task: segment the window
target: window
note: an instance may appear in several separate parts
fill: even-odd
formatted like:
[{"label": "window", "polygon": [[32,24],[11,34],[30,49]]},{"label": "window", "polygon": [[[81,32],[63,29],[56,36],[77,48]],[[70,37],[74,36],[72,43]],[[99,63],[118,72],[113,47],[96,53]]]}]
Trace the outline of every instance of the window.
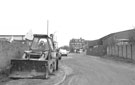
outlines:
[{"label": "window", "polygon": [[41,38],[35,37],[32,44],[31,49],[36,50],[49,50],[49,48],[48,43],[46,38]]}]

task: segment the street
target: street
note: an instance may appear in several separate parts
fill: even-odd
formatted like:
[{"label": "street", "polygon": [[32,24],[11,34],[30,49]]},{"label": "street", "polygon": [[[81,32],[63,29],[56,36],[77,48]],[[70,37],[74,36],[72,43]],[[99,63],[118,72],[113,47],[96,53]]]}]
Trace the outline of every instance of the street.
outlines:
[{"label": "street", "polygon": [[63,56],[61,61],[60,62],[60,67],[63,68],[64,68],[65,74],[68,76],[63,77],[63,72],[61,71],[57,71],[59,72],[55,75],[52,75],[51,78],[47,79],[48,80],[40,79],[26,79],[12,80],[4,83],[0,85],[135,85],[135,67],[133,64],[129,64],[121,62],[117,62],[115,61],[102,58],[99,57],[82,54],[72,54],[72,53],[67,56]]},{"label": "street", "polygon": [[84,54],[69,54],[69,56],[67,57],[63,57],[62,61],[61,61],[63,65],[65,65],[71,68],[72,69],[72,73],[69,75],[68,75],[66,79],[61,85],[135,85],[135,66],[134,66],[130,64],[118,62],[120,63],[118,63],[114,61],[101,58],[100,57],[88,56]]},{"label": "street", "polygon": [[64,70],[58,69],[60,70],[54,73],[56,74],[51,75],[50,78],[46,79],[10,79],[4,82],[0,82],[0,85],[55,85],[56,83],[56,85],[60,83],[63,79],[64,74],[65,75],[63,71]]}]

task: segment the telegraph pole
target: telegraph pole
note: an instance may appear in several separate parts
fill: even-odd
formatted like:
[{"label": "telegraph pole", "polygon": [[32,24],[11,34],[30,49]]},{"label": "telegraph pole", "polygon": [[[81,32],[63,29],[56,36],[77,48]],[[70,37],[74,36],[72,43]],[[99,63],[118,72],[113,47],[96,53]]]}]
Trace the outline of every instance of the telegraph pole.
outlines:
[{"label": "telegraph pole", "polygon": [[47,36],[49,33],[49,21],[47,19]]}]

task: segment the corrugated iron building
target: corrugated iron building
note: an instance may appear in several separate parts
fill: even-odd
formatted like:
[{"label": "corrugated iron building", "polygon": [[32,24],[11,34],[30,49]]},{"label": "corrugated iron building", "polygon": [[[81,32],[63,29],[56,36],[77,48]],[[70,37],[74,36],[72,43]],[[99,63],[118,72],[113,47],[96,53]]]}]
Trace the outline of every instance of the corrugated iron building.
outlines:
[{"label": "corrugated iron building", "polygon": [[[108,55],[121,57],[129,59],[131,59],[135,60],[135,29],[130,29],[132,30],[128,30],[114,33],[108,35],[99,39],[100,43],[96,43],[99,41],[93,41],[89,42],[88,47],[89,45],[88,54],[92,55],[91,54],[92,52],[94,53],[95,51],[95,54],[98,52],[99,48],[97,50],[97,46],[99,46],[103,47],[106,51],[107,52],[103,51],[104,52],[106,53],[103,55]],[[93,47],[95,46],[96,48]],[[100,55],[100,50],[99,53]]]}]

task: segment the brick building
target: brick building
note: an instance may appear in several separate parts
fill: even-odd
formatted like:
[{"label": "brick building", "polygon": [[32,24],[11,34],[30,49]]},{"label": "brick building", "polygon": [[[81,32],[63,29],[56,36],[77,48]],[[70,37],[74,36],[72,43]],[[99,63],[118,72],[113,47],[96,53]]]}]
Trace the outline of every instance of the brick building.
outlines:
[{"label": "brick building", "polygon": [[74,50],[81,49],[85,49],[86,43],[84,39],[80,38],[81,39],[71,39],[69,43],[71,53],[72,52],[74,52]]}]

